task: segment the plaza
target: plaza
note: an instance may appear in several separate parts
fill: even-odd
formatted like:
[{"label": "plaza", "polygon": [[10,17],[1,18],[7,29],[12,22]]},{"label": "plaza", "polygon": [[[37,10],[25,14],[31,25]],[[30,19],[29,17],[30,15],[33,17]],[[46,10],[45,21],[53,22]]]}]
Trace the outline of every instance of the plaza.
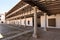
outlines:
[{"label": "plaza", "polygon": [[[60,28],[60,1],[59,0],[50,0],[48,1],[48,0],[33,0],[33,1],[30,0],[30,1],[22,0],[16,4],[12,9],[8,11],[6,14],[6,24],[10,24],[10,25],[16,25],[17,27],[20,26],[20,27],[33,27],[34,30],[32,35],[33,35],[33,37],[35,37],[36,38],[37,37],[37,31],[39,31],[37,30],[39,26],[39,28],[43,28],[44,31],[47,31],[48,28],[51,28],[51,29],[57,29]],[[17,26],[17,25],[19,25]]]}]

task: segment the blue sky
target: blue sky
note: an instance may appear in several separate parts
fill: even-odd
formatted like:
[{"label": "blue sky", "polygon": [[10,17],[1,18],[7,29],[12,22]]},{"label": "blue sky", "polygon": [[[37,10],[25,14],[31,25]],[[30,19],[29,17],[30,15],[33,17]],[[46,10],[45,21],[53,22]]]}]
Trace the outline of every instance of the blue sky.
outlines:
[{"label": "blue sky", "polygon": [[7,12],[19,2],[21,0],[0,0],[0,14]]}]

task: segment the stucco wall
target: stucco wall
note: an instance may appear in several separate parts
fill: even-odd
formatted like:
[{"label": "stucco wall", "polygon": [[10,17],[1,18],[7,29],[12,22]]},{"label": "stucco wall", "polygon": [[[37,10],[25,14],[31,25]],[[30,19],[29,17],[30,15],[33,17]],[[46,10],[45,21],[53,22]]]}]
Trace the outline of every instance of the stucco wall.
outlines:
[{"label": "stucco wall", "polygon": [[19,25],[19,20],[16,20],[16,24]]},{"label": "stucco wall", "polygon": [[[30,18],[26,18],[26,26],[33,26],[33,22],[31,21],[33,21],[32,17]],[[25,19],[21,19],[21,25],[25,25],[24,20],[25,22]],[[30,23],[28,25],[28,20]]]},{"label": "stucco wall", "polygon": [[25,19],[21,19],[21,25],[25,25],[25,22],[24,24]]},{"label": "stucco wall", "polygon": [[57,28],[60,28],[60,14],[57,14],[56,17],[56,24]]},{"label": "stucco wall", "polygon": [[41,27],[45,27],[45,20],[44,16],[41,16]]},{"label": "stucco wall", "polygon": [[5,23],[5,14],[0,14],[1,17],[0,18],[1,19],[0,22],[1,24],[1,22]]},{"label": "stucco wall", "polygon": [[9,21],[6,21],[7,24],[9,24]]},{"label": "stucco wall", "polygon": [[[7,21],[7,24],[14,24],[21,25],[25,25],[25,19],[18,19],[20,20],[15,20]],[[31,16],[30,18],[26,18],[26,26],[33,26],[33,21],[32,23],[33,20]],[[28,23],[29,20],[29,25]]]},{"label": "stucco wall", "polygon": [[[47,27],[51,27],[49,26],[48,25],[48,19],[55,18],[56,18],[56,27],[59,28],[60,28],[60,14],[55,15],[47,16]],[[12,24],[13,23],[21,25],[25,25],[24,20],[25,22],[25,19],[21,19],[17,20],[7,21],[7,24],[10,24],[8,23]],[[30,18],[26,18],[26,22],[26,26],[33,26],[33,18],[31,16]],[[45,17],[43,16],[42,15],[40,20],[41,24],[41,27],[45,27]],[[30,21],[29,25],[28,22],[28,21]],[[38,20],[38,22],[39,22],[39,21]]]},{"label": "stucco wall", "polygon": [[[43,16],[41,16],[41,27],[45,27],[45,17]],[[47,27],[51,27],[49,26],[48,25],[48,19],[55,18],[56,18],[56,15],[50,15],[52,16],[47,16]]]},{"label": "stucco wall", "polygon": [[[32,23],[33,19],[31,18],[26,18],[26,25],[29,26],[33,26],[33,21]],[[30,23],[28,25],[28,20]]]}]

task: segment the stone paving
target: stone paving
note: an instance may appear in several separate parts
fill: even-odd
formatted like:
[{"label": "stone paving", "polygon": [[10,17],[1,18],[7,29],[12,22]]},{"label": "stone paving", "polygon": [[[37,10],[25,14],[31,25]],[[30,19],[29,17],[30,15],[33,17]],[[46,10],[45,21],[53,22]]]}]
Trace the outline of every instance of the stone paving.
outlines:
[{"label": "stone paving", "polygon": [[16,26],[17,25],[12,25],[4,24],[0,24],[0,33],[5,37],[1,40],[5,39],[4,40],[7,38],[14,36],[18,34],[20,35],[20,33],[21,33],[28,30],[33,29],[30,27],[31,28],[27,27],[22,27],[24,26],[20,27]]},{"label": "stone paving", "polygon": [[0,32],[3,36],[3,38],[4,38],[15,35],[18,33],[22,32],[21,31],[10,27],[7,26],[9,25],[4,24],[0,24]]},{"label": "stone paving", "polygon": [[13,28],[24,31],[29,30],[33,28],[32,26],[25,26],[27,27],[20,25],[22,26],[18,25],[12,24],[14,25],[10,24],[7,24],[9,25]]},{"label": "stone paving", "polygon": [[16,38],[16,39],[15,38],[10,40],[59,40],[60,40],[60,33],[59,32],[55,33],[57,32],[47,31],[43,31],[45,30],[37,29],[40,30],[36,33],[38,33],[37,36],[38,34],[38,38],[33,38],[32,36],[33,32],[28,33],[24,35],[17,37]]},{"label": "stone paving", "polygon": [[[13,38],[8,40],[60,40],[60,28],[59,29],[58,28],[56,29],[55,28],[52,29],[52,28],[48,28],[48,31],[44,31],[43,29],[38,27],[37,35],[39,36],[37,38],[34,38],[32,37],[33,31],[28,33],[25,33],[26,34],[20,35],[23,32],[27,31],[27,29],[31,30],[27,27],[27,29],[21,28],[21,27],[17,27],[17,26],[12,25],[10,26],[10,25],[2,24],[0,25],[0,33],[2,33],[2,35],[4,35],[6,39],[7,37],[11,37],[16,35],[19,34],[19,36],[17,36]],[[3,39],[0,39],[0,40],[3,40]],[[24,30],[24,31],[21,31]],[[3,27],[3,26],[5,26]],[[6,36],[8,36],[6,37]],[[21,30],[20,30],[21,29]],[[5,39],[4,40],[5,40]]]}]

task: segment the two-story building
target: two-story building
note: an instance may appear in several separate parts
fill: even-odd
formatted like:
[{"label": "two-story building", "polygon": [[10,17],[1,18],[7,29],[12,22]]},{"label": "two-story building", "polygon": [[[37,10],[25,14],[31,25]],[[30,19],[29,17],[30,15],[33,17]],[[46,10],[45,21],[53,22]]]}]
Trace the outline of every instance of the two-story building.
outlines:
[{"label": "two-story building", "polygon": [[[14,24],[21,25],[30,26],[34,26],[34,15],[35,11],[34,10],[34,5],[33,7],[30,5],[22,1],[21,1],[15,5],[11,10],[7,12],[6,17],[7,24]],[[59,6],[60,2],[59,0],[48,0],[50,1],[46,0],[42,0],[38,1],[41,2],[47,7],[47,11],[48,9],[51,15],[49,17],[47,14],[47,20],[46,24],[47,22],[47,27],[54,28],[60,28],[60,16],[59,18],[60,14],[59,15],[60,11],[60,4]],[[40,10],[41,9],[37,7],[37,25],[41,27],[45,27],[45,19],[44,12]]]}]

